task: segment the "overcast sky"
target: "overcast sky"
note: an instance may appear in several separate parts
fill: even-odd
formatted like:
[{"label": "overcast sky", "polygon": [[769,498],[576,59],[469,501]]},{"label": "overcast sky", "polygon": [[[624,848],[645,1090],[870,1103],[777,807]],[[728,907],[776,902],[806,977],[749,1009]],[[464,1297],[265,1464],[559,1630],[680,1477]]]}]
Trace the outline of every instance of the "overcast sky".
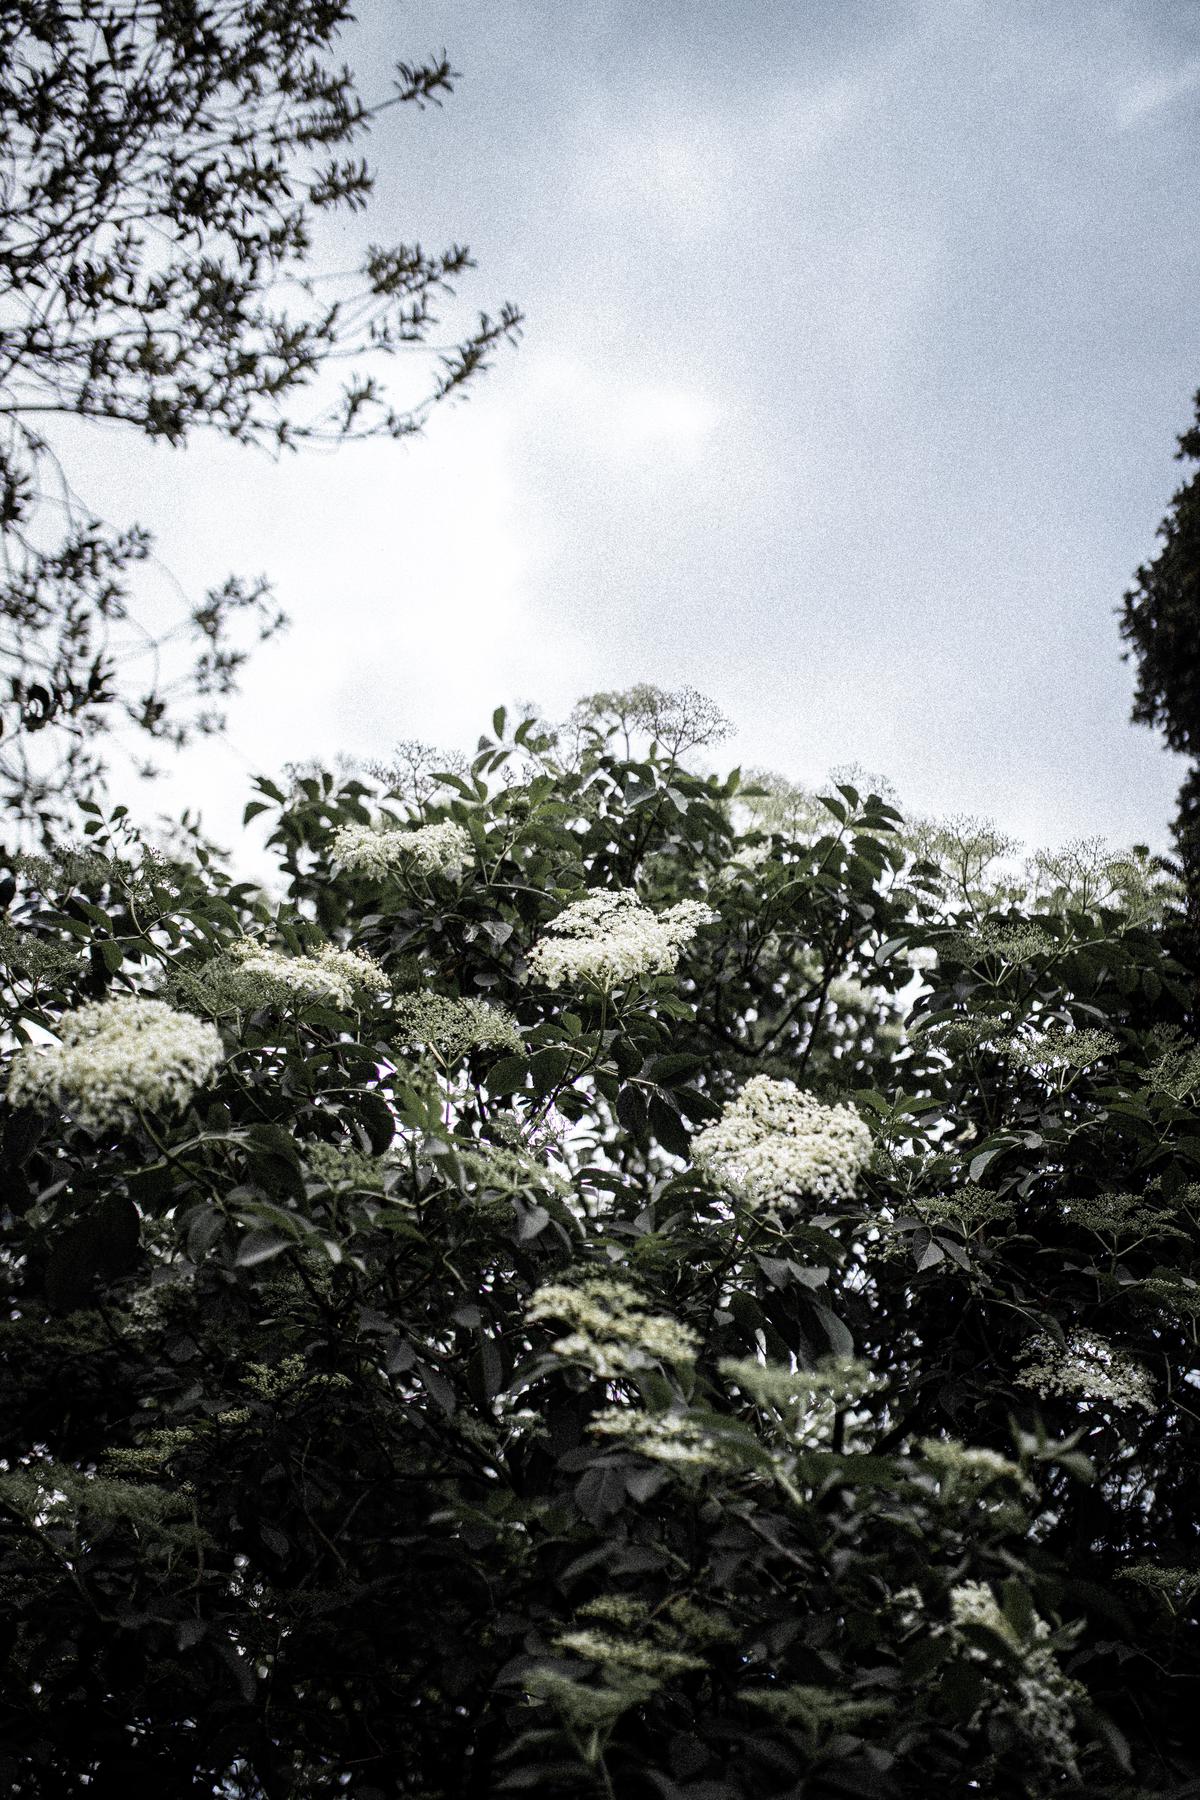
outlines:
[{"label": "overcast sky", "polygon": [[878,0],[469,0],[366,0],[345,49],[366,94],[384,89],[390,62],[446,48],[463,81],[442,111],[390,113],[369,142],[380,180],[371,213],[347,222],[329,253],[343,262],[366,239],[468,240],[481,266],[460,287],[469,308],[518,301],[529,321],[520,351],[504,354],[468,404],[438,411],[425,439],[281,463],[220,444],[151,453],[115,436],[97,440],[85,489],[97,505],[155,528],[164,561],[190,590],[237,571],[272,575],[295,627],[252,665],[223,746],[187,762],[180,788],[228,838],[247,770],[307,756],[380,755],[399,737],[469,748],[495,703],[529,698],[555,716],[583,692],[645,680],[707,691],[740,726],[730,757],[811,780],[848,761],[888,775],[914,811],[989,814],[1026,841],[1163,839],[1182,766],[1127,720],[1133,671],[1121,661],[1115,611],[1182,474],[1172,455],[1199,380],[1200,6],[1193,0]]}]

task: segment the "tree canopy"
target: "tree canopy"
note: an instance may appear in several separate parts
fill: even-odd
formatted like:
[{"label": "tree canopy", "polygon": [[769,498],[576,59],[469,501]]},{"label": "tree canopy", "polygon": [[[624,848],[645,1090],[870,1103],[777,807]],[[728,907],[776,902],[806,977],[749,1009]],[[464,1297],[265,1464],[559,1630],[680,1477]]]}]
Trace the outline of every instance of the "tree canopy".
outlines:
[{"label": "tree canopy", "polygon": [[[1158,533],[1163,545],[1156,558],[1136,571],[1136,585],[1125,595],[1120,628],[1138,664],[1133,721],[1161,729],[1170,748],[1200,762],[1200,472],[1178,489]],[[1175,834],[1188,872],[1194,924],[1200,924],[1200,774],[1194,768],[1181,788]],[[1196,423],[1178,438],[1178,460],[1200,462],[1200,391],[1195,397]]]},{"label": "tree canopy", "polygon": [[209,856],[169,860],[93,810],[84,848],[11,861],[3,957],[9,1055],[0,1440],[6,1630],[4,1775],[17,1795],[498,1796],[684,1799],[1175,1794],[1200,1775],[1187,1715],[1197,1671],[1200,1052],[1187,1032],[1192,986],[1169,948],[1178,890],[1145,859],[1080,846],[1021,865],[986,827],[921,825],[847,780],[818,795],[777,780],[706,772],[722,722],[702,700],[646,688],[584,702],[564,729],[498,714],[461,773],[418,758],[392,782],[310,775],[252,800],[279,860],[279,892],[255,891]]},{"label": "tree canopy", "polygon": [[[54,453],[53,419],[71,415],[181,447],[198,428],[274,451],[371,435],[411,436],[437,402],[464,389],[521,321],[509,304],[446,344],[431,344],[441,304],[473,262],[461,243],[431,254],[416,243],[370,244],[357,274],[322,278],[312,271],[315,233],[322,215],[366,207],[374,176],[352,148],[388,108],[439,103],[455,80],[446,56],[397,65],[389,92],[367,100],[332,53],[352,11],[344,0],[18,0],[0,13],[0,527],[3,533],[0,788],[30,819],[53,817],[64,793],[86,792],[104,766],[103,732],[119,720],[177,744],[194,730],[213,729],[245,655],[243,624],[268,635],[282,622],[266,582],[231,577],[193,605],[184,632],[194,652],[180,668],[131,611],[131,587],[152,546],[144,529],[100,521]],[[380,384],[377,358],[425,348],[424,372],[401,400]]]}]

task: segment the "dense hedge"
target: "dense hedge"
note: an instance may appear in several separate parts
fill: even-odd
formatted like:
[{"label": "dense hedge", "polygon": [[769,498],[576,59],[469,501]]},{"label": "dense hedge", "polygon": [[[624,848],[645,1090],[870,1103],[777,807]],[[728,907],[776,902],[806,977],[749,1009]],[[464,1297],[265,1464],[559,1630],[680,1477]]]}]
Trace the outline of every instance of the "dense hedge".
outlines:
[{"label": "dense hedge", "polygon": [[693,695],[595,696],[560,733],[498,714],[471,767],[368,783],[310,775],[258,797],[281,874],[275,898],[233,878],[210,852],[151,853],[116,819],[91,815],[84,843],[51,857],[10,856],[2,950],[11,1072],[3,1119],[5,1311],[0,1435],[5,1643],[3,1775],[17,1795],[494,1796],[763,1800],[773,1797],[1192,1793],[1186,1698],[1196,1677],[1200,1134],[1191,986],[1171,954],[1177,901],[1146,859],[1080,847],[1015,873],[985,829],[916,827],[848,781],[823,795],[696,772],[716,723]]}]

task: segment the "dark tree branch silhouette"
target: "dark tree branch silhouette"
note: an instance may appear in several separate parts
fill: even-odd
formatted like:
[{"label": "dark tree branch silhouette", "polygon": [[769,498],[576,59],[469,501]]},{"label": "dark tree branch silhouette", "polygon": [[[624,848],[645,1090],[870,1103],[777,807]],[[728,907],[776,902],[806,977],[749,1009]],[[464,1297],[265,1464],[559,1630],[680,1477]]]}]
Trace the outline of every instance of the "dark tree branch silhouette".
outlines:
[{"label": "dark tree branch silhouette", "polygon": [[[132,583],[152,548],[145,530],[102,522],[78,495],[52,453],[53,421],[70,415],[183,446],[199,428],[276,453],[306,445],[417,434],[435,404],[464,390],[522,322],[509,303],[445,345],[434,344],[439,305],[474,262],[461,243],[432,254],[416,243],[370,244],[357,272],[321,279],[310,267],[319,215],[364,209],[373,190],[372,170],[349,150],[388,109],[441,103],[456,78],[445,56],[395,66],[390,92],[370,104],[359,96],[351,70],[332,59],[337,35],[353,15],[344,0],[110,0],[18,0],[0,16],[0,651],[0,788],[21,817],[46,829],[71,801],[104,779],[103,732],[120,722],[175,746],[220,725],[219,701],[233,690],[246,653],[244,626],[266,638],[283,623],[266,583],[231,577],[189,610],[190,663],[183,675],[139,685],[128,672],[131,655],[162,644],[135,622]],[[421,350],[433,365],[417,401],[399,405],[374,371],[380,357]]]}]

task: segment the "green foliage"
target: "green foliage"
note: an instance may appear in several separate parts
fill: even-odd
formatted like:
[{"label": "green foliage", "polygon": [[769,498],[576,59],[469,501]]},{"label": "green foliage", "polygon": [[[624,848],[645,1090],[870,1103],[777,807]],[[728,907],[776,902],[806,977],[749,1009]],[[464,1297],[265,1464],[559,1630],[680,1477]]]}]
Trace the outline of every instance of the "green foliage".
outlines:
[{"label": "green foliage", "polygon": [[[687,752],[715,723],[695,701],[637,690],[590,698],[561,733],[498,713],[470,765],[376,786],[317,773],[258,793],[283,885],[273,897],[238,882],[207,853],[170,860],[143,853],[123,822],[90,814],[83,849],[10,861],[3,958],[7,1045],[27,1107],[5,1106],[0,1484],[6,1636],[4,1777],[14,1794],[314,1796],[655,1796],[675,1800],[1177,1793],[1200,1774],[1186,1721],[1196,1674],[1200,1110],[1189,981],[1172,954],[1173,894],[1108,879],[1113,860],[1092,848],[1013,874],[981,828],[908,829],[894,805],[846,780],[809,804],[690,767]],[[126,994],[165,1001],[156,1055],[219,1027],[220,1063],[153,1084],[137,1066],[75,1071],[88,1113],[29,1076],[67,1013]],[[557,963],[534,954],[569,907],[595,934],[596,956]],[[844,1135],[835,1179],[821,1155],[822,1121]],[[719,1159],[692,1141],[724,1120]]]}]

